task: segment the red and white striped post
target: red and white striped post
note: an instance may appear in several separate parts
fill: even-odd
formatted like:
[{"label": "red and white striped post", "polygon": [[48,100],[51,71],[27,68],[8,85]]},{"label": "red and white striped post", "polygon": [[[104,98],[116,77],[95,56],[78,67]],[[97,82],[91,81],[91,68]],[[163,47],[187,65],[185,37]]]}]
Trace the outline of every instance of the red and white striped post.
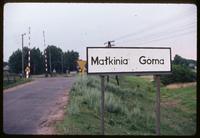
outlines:
[{"label": "red and white striped post", "polygon": [[[30,32],[31,28],[29,26],[28,39],[29,39],[28,44],[29,50],[30,48],[31,42],[30,34],[32,34]],[[28,52],[28,64],[29,70],[31,70],[30,59],[30,50]],[[28,73],[26,73],[26,78],[29,78],[30,76],[30,72]]]},{"label": "red and white striped post", "polygon": [[44,53],[45,51],[45,77],[49,76],[47,75],[48,71],[47,66],[47,53],[45,49]]},{"label": "red and white striped post", "polygon": [[[48,71],[47,62],[47,50],[46,52],[47,49],[44,50],[45,62],[45,77],[49,76],[48,75]],[[44,48],[46,48],[45,39],[45,31],[43,31],[43,36],[44,44]]]}]

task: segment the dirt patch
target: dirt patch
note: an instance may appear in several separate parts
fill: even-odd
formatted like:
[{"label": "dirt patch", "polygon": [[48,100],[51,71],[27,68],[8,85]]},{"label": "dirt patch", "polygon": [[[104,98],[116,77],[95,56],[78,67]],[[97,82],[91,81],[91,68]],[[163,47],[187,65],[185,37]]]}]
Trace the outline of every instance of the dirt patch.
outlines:
[{"label": "dirt patch", "polygon": [[169,108],[173,107],[171,108],[177,107],[177,106],[180,102],[180,100],[166,100],[168,101],[163,101],[161,102],[161,106],[166,107],[171,107]]},{"label": "dirt patch", "polygon": [[151,81],[155,80],[154,79],[154,77],[152,75],[148,76],[150,75],[146,76],[140,76],[141,78]]},{"label": "dirt patch", "polygon": [[190,83],[177,83],[171,84],[166,86],[166,88],[171,89],[175,89],[187,87],[192,86],[196,86],[196,82],[192,82]]},{"label": "dirt patch", "polygon": [[68,102],[68,92],[65,92],[65,94],[61,96],[61,97],[58,101],[54,107],[56,107],[51,109],[53,110],[49,111],[48,117],[43,118],[40,124],[40,126],[38,130],[37,129],[37,134],[50,135],[54,135],[56,134],[56,130],[55,130],[54,126],[56,122],[61,121],[64,119],[64,113],[65,115],[64,109],[66,106]]}]

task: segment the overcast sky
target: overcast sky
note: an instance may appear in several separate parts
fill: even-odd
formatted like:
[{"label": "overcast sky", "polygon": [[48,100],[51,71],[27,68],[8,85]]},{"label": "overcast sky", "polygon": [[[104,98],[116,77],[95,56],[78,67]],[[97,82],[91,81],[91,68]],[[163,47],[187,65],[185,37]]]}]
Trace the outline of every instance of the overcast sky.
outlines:
[{"label": "overcast sky", "polygon": [[71,3],[53,3],[49,4],[35,3],[7,3],[4,7],[4,35],[3,60],[8,61],[10,55],[16,50],[21,48],[21,34],[26,33],[27,34],[24,39],[24,45],[28,47],[28,28],[31,27],[31,44],[30,48],[37,47],[43,51],[45,47],[43,41],[43,30],[45,31],[46,41],[46,45],[55,45],[61,48],[63,51],[72,50],[78,51],[81,59],[86,59],[86,47],[105,46],[104,43],[109,40],[115,40],[115,47],[156,47],[160,46],[172,48],[172,58],[176,53],[185,58],[195,59],[196,61],[197,55],[197,9],[195,5],[191,4],[89,4],[85,3],[81,4]]}]

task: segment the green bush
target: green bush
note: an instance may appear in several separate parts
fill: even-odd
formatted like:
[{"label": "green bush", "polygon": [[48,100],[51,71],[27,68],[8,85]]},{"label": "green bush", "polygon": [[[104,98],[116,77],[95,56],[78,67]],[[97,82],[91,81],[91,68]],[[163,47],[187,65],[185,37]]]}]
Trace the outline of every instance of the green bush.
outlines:
[{"label": "green bush", "polygon": [[191,82],[196,81],[196,73],[194,72],[192,72],[192,70],[185,66],[181,65],[173,65],[172,63],[172,74],[168,75],[162,75],[161,78],[161,82],[165,85],[172,83],[181,82]]}]

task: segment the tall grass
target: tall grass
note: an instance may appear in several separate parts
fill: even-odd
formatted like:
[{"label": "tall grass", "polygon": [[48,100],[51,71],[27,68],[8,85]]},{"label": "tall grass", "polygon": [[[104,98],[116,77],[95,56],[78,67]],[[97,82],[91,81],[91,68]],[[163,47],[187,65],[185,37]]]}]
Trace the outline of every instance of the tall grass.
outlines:
[{"label": "tall grass", "polygon": [[[105,134],[109,135],[113,134],[118,135],[124,134],[122,135],[155,135],[155,89],[152,83],[143,79],[131,76],[125,77],[119,76],[120,86],[116,86],[116,80],[111,77],[109,82],[106,82],[105,87],[106,87],[105,92]],[[70,134],[100,134],[100,108],[101,90],[100,77],[96,76],[83,76],[78,78],[76,82],[73,86],[70,92],[70,99],[67,110],[67,115],[62,123],[58,124],[58,129],[61,133]],[[161,134],[179,134],[183,131],[188,134],[192,133],[195,126],[195,108],[196,103],[190,99],[188,102],[188,97],[191,97],[191,93],[194,94],[193,89],[176,90],[174,93],[162,88],[161,91],[162,96],[167,97],[166,101],[167,100],[175,100],[179,95],[179,99],[183,99],[183,101],[179,107],[171,108],[166,107],[161,105]],[[78,132],[69,132],[73,129],[78,130]],[[194,119],[191,121],[187,121],[188,117]],[[183,112],[184,110],[192,111],[187,113]],[[181,120],[177,119],[181,117]],[[163,101],[161,98],[161,102]]]},{"label": "tall grass", "polygon": [[[100,87],[98,87],[96,86],[100,83],[97,77],[83,77],[79,79],[78,80],[74,85],[71,91],[71,99],[72,101],[70,103],[68,112],[71,114],[77,113],[78,115],[78,112],[75,112],[79,110],[78,108],[82,106],[81,105],[87,106],[89,108],[93,110],[97,113],[99,113],[100,105],[100,100],[101,94]],[[125,106],[124,107],[123,103],[120,98],[114,95],[113,93],[109,92],[106,91],[105,96],[105,110],[111,113],[123,113],[127,110],[124,110]],[[112,86],[111,90],[113,88]]]},{"label": "tall grass", "polygon": [[[142,128],[147,128],[147,133],[148,131],[148,127],[152,125],[153,120],[153,116],[148,113],[148,112],[153,110],[152,102],[147,105],[141,102],[149,98],[145,98],[145,90],[139,87],[130,88],[118,86],[114,84],[114,79],[111,78],[109,83],[106,82],[105,101],[105,119],[108,126],[113,126],[117,127],[127,122],[127,126],[130,131],[136,130],[140,130]],[[83,115],[83,113],[89,112],[98,118],[100,118],[100,100],[101,96],[100,79],[99,77],[89,76],[84,76],[77,78],[76,82],[73,86],[70,92],[70,101],[67,110],[68,114],[74,117]],[[136,124],[143,122],[146,126]],[[145,111],[147,114],[144,114]],[[118,119],[115,118],[118,116]]]}]

